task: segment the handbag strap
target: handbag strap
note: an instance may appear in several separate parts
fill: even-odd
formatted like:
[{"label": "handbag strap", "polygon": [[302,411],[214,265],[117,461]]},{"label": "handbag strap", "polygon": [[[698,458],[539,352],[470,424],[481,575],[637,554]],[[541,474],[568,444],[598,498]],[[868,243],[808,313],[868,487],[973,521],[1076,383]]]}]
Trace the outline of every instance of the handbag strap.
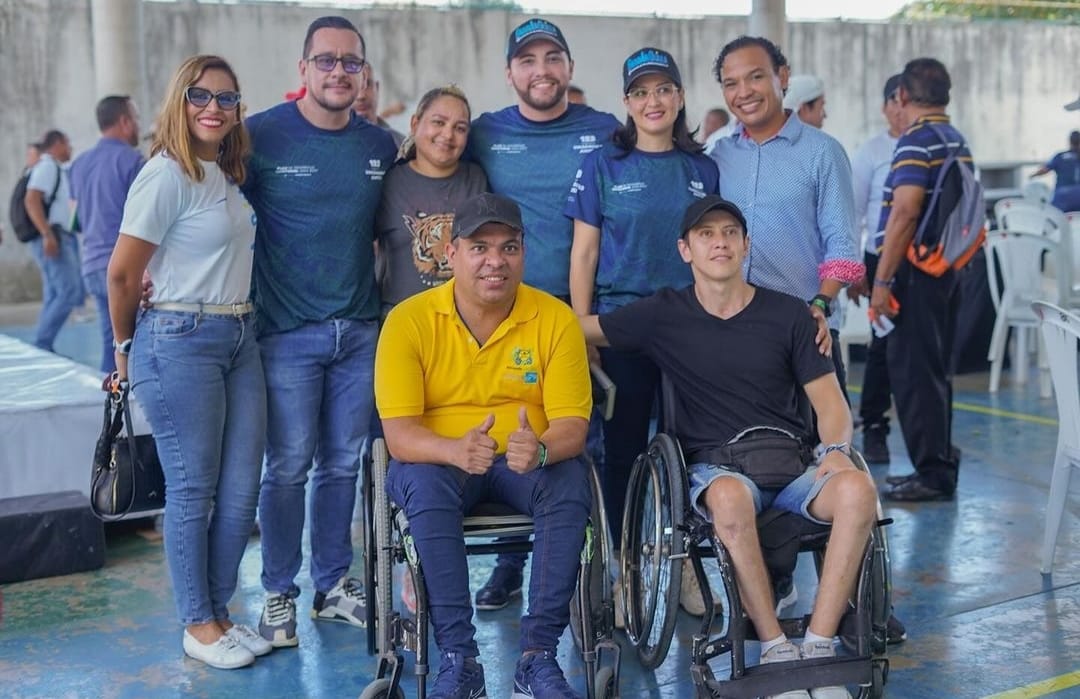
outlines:
[{"label": "handbag strap", "polygon": [[[116,384],[108,400],[113,404],[110,430],[111,440],[114,444],[122,428],[126,426],[127,440],[131,466],[129,473],[131,482],[129,500],[124,508],[111,515],[101,513],[97,514],[105,521],[119,521],[129,513],[134,504],[136,493],[136,483],[135,470],[139,467],[138,463],[129,403],[129,385],[125,380]],[[110,408],[107,404],[106,415],[110,412]],[[121,475],[118,469],[117,478]]]}]

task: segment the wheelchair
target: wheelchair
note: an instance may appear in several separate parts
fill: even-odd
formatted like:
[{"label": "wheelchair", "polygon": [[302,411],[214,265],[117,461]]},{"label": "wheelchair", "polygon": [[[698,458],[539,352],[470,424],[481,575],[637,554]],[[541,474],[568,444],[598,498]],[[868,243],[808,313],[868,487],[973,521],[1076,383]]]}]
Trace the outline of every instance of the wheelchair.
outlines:
[{"label": "wheelchair", "polygon": [[[688,502],[690,488],[683,454],[676,438],[660,431],[634,463],[627,491],[620,558],[620,582],[626,607],[627,635],[645,669],[654,669],[665,660],[673,635],[678,609],[684,558],[689,560],[702,592],[706,611],[699,631],[691,637],[691,673],[697,699],[761,697],[801,688],[833,685],[858,686],[859,699],[882,698],[889,669],[886,648],[886,624],[891,612],[890,601],[891,584],[888,546],[884,527],[892,521],[884,518],[880,509],[862,560],[851,610],[842,619],[839,634],[851,655],[747,667],[745,663],[745,641],[756,640],[754,629],[741,604],[732,560],[710,525]],[[777,575],[791,575],[798,552],[811,551],[819,574],[830,529],[791,513],[769,509],[759,514],[757,522],[761,541],[780,542],[774,551],[762,550],[776,587]],[[721,635],[712,634],[716,617],[713,597],[702,559],[716,558],[726,600],[726,627]],[[811,617],[778,619],[788,638],[804,637]],[[717,680],[707,661],[730,652],[730,679]],[[662,405],[671,406],[672,387],[664,380]],[[852,448],[852,459],[860,470],[869,471],[864,459]],[[665,412],[665,425],[673,425],[670,414]]]},{"label": "wheelchair", "polygon": [[[389,498],[384,487],[390,458],[383,438],[372,442],[370,460],[362,478],[362,497],[365,515],[365,583],[368,596],[367,641],[369,654],[378,656],[377,678],[362,691],[359,699],[403,699],[404,650],[413,654],[418,699],[426,697],[429,662],[429,616],[423,567],[413,543],[406,515]],[[614,640],[615,617],[611,581],[610,540],[598,477],[590,464],[589,475],[593,506],[586,529],[576,590],[571,604],[571,632],[585,667],[587,699],[614,699],[618,698],[620,647]],[[532,520],[501,504],[482,504],[463,519],[467,555],[531,551],[531,541],[499,542],[492,538],[532,534]],[[394,563],[407,563],[407,575],[411,575],[416,595],[415,617],[394,609],[392,579]]]}]

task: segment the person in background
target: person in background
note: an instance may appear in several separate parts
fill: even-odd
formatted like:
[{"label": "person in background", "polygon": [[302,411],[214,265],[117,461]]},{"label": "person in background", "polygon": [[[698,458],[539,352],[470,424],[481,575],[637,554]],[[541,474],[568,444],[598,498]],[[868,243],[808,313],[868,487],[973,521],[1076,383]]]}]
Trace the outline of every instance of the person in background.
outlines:
[{"label": "person in background", "polygon": [[[863,280],[849,288],[849,296],[870,296],[870,283],[876,271],[878,259],[876,243],[885,180],[890,170],[897,141],[905,125],[897,96],[900,77],[897,73],[885,82],[882,112],[887,124],[887,130],[879,133],[861,146],[852,159],[853,184],[857,223],[860,227],[867,273]],[[863,438],[863,455],[868,464],[887,464],[890,460],[886,437],[889,433],[889,420],[887,413],[892,403],[885,352],[885,339],[874,335],[868,348],[860,404]]]},{"label": "person in background", "polygon": [[76,158],[70,169],[71,196],[76,205],[76,213],[82,234],[82,274],[86,289],[95,298],[102,339],[101,371],[109,373],[115,370],[112,324],[109,313],[106,273],[108,263],[118,237],[127,193],[146,160],[137,149],[139,137],[139,115],[135,103],[127,95],[109,95],[98,102],[95,112],[101,137],[96,145]]},{"label": "person in background", "polygon": [[[220,57],[204,55],[189,58],[178,68],[165,92],[149,162],[141,170],[130,189],[108,271],[108,296],[116,346],[117,380],[130,383],[151,426],[165,478],[164,544],[179,620],[184,625],[183,650],[190,657],[221,670],[246,666],[273,648],[253,630],[230,620],[228,604],[237,587],[238,569],[254,523],[266,428],[266,388],[255,336],[250,290],[255,229],[252,209],[240,192],[249,140],[243,125],[240,87],[231,66]],[[150,308],[137,317],[146,269],[154,280]]]},{"label": "person in background", "polygon": [[725,127],[730,123],[730,115],[724,108],[712,108],[706,114],[701,127],[701,131],[699,138],[703,143],[707,141],[712,134]]},{"label": "person in background", "polygon": [[820,78],[812,75],[793,75],[789,78],[787,91],[784,96],[783,107],[796,113],[801,121],[816,128],[821,129],[826,118],[824,84]]},{"label": "person in background", "polygon": [[72,221],[68,172],[65,165],[72,157],[72,148],[68,137],[60,130],[49,130],[40,143],[40,159],[31,168],[24,203],[28,215],[39,235],[28,243],[32,255],[41,272],[43,293],[43,300],[35,333],[34,346],[52,353],[56,337],[72,311],[85,301],[85,292],[80,273],[80,256],[79,245],[71,226]]},{"label": "person in background", "polygon": [[[663,50],[646,46],[627,57],[622,68],[622,87],[627,117],[610,144],[586,156],[568,195],[564,214],[575,221],[570,266],[570,290],[573,310],[580,316],[609,312],[666,287],[680,288],[692,282],[689,270],[671,241],[678,237],[678,221],[689,204],[718,190],[718,170],[689,131],[681,75],[673,56]],[[655,364],[643,354],[605,348],[591,354],[619,389],[613,416],[603,427],[605,460],[600,472],[604,499],[615,548],[619,549],[624,500],[634,459],[647,448],[651,416],[661,377]],[[686,590],[684,606],[700,615],[705,611],[694,575],[684,575]]]},{"label": "person in background", "polygon": [[569,103],[586,105],[587,103],[585,92],[581,87],[571,84],[567,90],[567,96]]},{"label": "person in background", "polygon": [[1080,211],[1080,131],[1074,130],[1069,135],[1069,149],[1056,154],[1052,159],[1033,173],[1032,177],[1040,176],[1053,171],[1056,176],[1054,192],[1051,204],[1064,212]]},{"label": "person in background", "polygon": [[[384,129],[390,133],[396,147],[400,147],[405,135],[390,126],[385,120],[379,110],[380,81],[375,77],[373,65],[366,60],[362,73],[363,79],[356,98],[353,104],[353,111],[367,121]],[[403,110],[405,106],[401,105],[401,109],[397,113]]]},{"label": "person in background", "polygon": [[401,159],[386,175],[376,222],[376,235],[379,247],[377,268],[384,316],[398,303],[420,291],[442,284],[452,276],[447,254],[455,208],[464,201],[487,190],[487,178],[478,164],[460,160],[467,143],[472,113],[465,95],[456,85],[434,88],[423,95],[411,120],[410,132],[401,149]]}]

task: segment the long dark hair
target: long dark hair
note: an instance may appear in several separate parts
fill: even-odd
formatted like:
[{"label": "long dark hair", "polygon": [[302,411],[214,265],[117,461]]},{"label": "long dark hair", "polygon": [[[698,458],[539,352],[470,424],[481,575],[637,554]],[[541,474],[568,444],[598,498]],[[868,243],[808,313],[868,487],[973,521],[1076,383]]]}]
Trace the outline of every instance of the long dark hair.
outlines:
[{"label": "long dark hair", "polygon": [[[697,129],[692,132],[688,130],[685,103],[679,111],[673,126],[673,141],[675,148],[683,152],[694,154],[702,153],[705,146],[695,140]],[[636,148],[637,139],[636,124],[628,113],[625,123],[617,128],[614,133],[612,139],[615,146],[624,152],[617,157],[625,157]]]}]

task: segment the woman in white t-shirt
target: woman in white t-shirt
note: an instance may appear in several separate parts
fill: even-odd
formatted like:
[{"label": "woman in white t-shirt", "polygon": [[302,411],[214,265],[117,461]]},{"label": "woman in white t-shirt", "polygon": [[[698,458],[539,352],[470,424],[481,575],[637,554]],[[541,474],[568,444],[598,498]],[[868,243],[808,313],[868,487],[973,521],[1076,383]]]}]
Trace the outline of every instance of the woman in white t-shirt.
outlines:
[{"label": "woman in white t-shirt", "polygon": [[[187,656],[224,670],[245,666],[272,648],[249,627],[230,622],[227,604],[235,591],[239,565],[254,523],[266,426],[264,376],[254,334],[250,289],[255,231],[253,211],[237,188],[244,178],[248,146],[237,79],[229,64],[216,56],[197,56],[184,61],[172,79],[160,111],[150,159],[129,190],[118,240],[108,268],[108,296],[115,340],[118,380],[129,381],[151,425],[166,481],[164,543]],[[143,275],[147,269],[154,282],[151,307],[137,318]]]}]

